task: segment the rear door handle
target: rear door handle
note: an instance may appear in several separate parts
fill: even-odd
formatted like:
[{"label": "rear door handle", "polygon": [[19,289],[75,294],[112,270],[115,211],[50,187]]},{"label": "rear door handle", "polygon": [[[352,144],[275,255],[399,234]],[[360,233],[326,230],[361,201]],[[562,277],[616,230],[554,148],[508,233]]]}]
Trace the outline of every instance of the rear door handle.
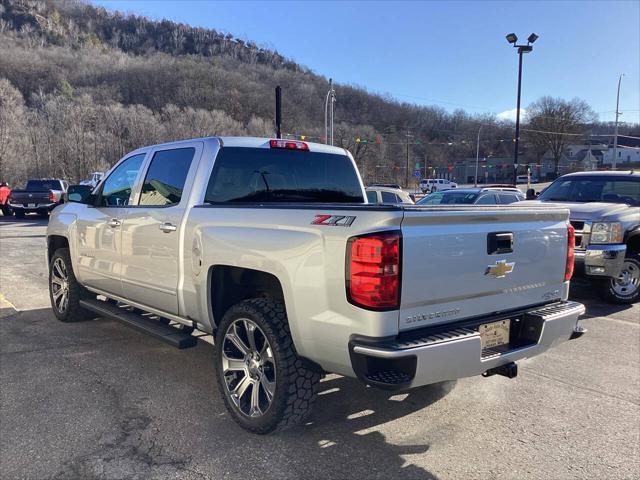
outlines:
[{"label": "rear door handle", "polygon": [[168,222],[167,222],[160,224],[159,229],[165,233],[169,233],[177,230],[177,227],[174,225]]},{"label": "rear door handle", "polygon": [[113,218],[107,222],[107,225],[112,228],[115,228],[120,226],[121,225],[121,221],[120,220],[116,218]]}]

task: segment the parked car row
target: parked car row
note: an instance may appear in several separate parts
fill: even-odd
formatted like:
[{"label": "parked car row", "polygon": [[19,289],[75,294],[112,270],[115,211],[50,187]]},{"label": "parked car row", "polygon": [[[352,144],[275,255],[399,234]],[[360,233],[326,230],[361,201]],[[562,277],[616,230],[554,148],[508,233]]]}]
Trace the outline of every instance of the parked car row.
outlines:
[{"label": "parked car row", "polygon": [[510,204],[521,201],[525,199],[525,195],[516,188],[512,187],[481,187],[477,188],[453,189],[449,190],[433,192],[416,203],[419,205],[502,205]]},{"label": "parked car row", "polygon": [[19,189],[9,190],[6,200],[6,207],[2,209],[4,215],[14,214],[16,218],[24,218],[26,214],[35,213],[41,216],[47,217],[52,210],[57,206],[63,204],[67,199],[68,182],[60,179],[33,179],[28,181],[23,189]]},{"label": "parked car row", "polygon": [[[530,188],[526,196],[516,187],[504,185],[470,188],[446,188],[451,184],[441,183],[439,178],[421,182],[421,187],[436,187],[434,191],[414,203],[423,206],[454,205],[473,205],[477,206],[506,205],[524,201],[528,204],[552,203],[568,207],[570,211],[570,221],[575,233],[575,262],[576,276],[586,280],[608,301],[616,303],[634,303],[640,298],[640,173],[629,171],[598,171],[572,173],[559,178],[540,193]],[[366,189],[369,203],[402,204],[412,204],[414,199],[396,185],[383,186],[372,186]],[[517,180],[526,182],[528,178],[524,177]],[[537,180],[532,176],[531,184]]]}]

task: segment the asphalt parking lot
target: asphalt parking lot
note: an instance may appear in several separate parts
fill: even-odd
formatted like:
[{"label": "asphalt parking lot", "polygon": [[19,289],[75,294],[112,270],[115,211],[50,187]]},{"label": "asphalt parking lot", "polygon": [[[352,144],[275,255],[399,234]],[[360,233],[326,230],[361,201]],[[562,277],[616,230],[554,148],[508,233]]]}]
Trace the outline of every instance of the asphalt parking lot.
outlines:
[{"label": "asphalt parking lot", "polygon": [[517,379],[476,377],[393,395],[366,387],[355,380],[330,375],[322,382],[320,396],[308,425],[264,438],[246,433],[232,421],[221,402],[214,379],[212,346],[204,338],[196,348],[179,351],[110,320],[100,319],[74,324],[58,323],[49,309],[44,254],[46,221],[31,218],[18,222],[0,216],[0,472],[3,479],[118,479],[125,478],[236,479],[362,478],[373,479],[627,479],[640,477],[640,304],[625,307],[602,304],[587,288],[575,288],[572,296],[588,306],[583,322],[589,333],[533,359],[521,362]]}]

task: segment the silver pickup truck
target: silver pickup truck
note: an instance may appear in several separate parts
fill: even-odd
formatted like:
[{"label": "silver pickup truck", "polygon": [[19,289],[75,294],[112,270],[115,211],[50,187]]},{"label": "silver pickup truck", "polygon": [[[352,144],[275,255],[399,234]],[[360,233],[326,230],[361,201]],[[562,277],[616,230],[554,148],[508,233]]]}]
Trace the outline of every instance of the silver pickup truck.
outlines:
[{"label": "silver pickup truck", "polygon": [[534,356],[563,341],[580,336],[584,331],[577,322],[585,307],[566,299],[573,265],[573,229],[568,223],[568,210],[556,207],[431,207],[367,204],[363,185],[350,153],[340,148],[289,140],[226,137],[198,139],[146,147],[132,152],[115,165],[96,189],[70,193],[68,203],[53,212],[47,233],[52,312],[63,322],[102,316],[116,319],[180,348],[195,345],[194,329],[214,334],[216,378],[229,413],[242,427],[260,434],[291,426],[305,419],[316,396],[321,375],[330,372],[357,378],[374,387],[400,390],[468,376],[500,374],[511,378],[517,374],[516,360]]},{"label": "silver pickup truck", "polygon": [[576,241],[575,256],[576,274],[592,283],[605,299],[612,302],[625,304],[637,302],[640,297],[640,173],[631,171],[593,171],[568,174],[561,177],[554,182],[539,195],[537,202],[552,203],[570,209],[570,222],[575,227]]}]

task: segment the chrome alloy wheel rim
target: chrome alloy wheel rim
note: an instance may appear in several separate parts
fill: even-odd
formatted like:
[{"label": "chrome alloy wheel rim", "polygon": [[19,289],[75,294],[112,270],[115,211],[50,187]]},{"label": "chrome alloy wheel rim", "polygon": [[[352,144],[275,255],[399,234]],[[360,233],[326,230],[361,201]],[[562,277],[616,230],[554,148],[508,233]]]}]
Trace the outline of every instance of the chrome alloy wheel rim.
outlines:
[{"label": "chrome alloy wheel rim", "polygon": [[61,258],[56,258],[53,264],[51,275],[51,291],[54,305],[58,312],[62,313],[67,309],[69,298],[69,285],[68,276],[65,264]]},{"label": "chrome alloy wheel rim", "polygon": [[238,410],[244,415],[250,417],[259,417],[265,414],[271,405],[273,400],[276,384],[276,368],[272,349],[263,331],[251,319],[241,318],[234,321],[228,328],[223,339],[222,352],[222,364],[224,380],[228,395]]},{"label": "chrome alloy wheel rim", "polygon": [[623,264],[620,275],[615,279],[612,280],[612,288],[616,294],[627,297],[633,295],[640,286],[640,268],[634,263],[626,260]]}]

